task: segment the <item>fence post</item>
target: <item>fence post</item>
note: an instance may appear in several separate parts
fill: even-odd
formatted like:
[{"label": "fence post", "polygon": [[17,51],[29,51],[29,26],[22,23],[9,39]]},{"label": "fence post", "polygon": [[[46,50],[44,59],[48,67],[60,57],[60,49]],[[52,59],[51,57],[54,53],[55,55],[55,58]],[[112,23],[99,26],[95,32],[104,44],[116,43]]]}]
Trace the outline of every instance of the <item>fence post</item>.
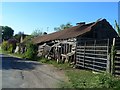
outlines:
[{"label": "fence post", "polygon": [[113,42],[111,50],[111,74],[114,74],[114,67],[115,69],[114,64],[114,55],[115,43],[115,38],[113,38]]},{"label": "fence post", "polygon": [[94,54],[93,65],[93,71],[94,69],[95,62],[96,60],[96,55],[95,57],[96,51],[96,40],[94,40]]},{"label": "fence post", "polygon": [[111,64],[109,51],[109,38],[107,41],[107,73],[110,73],[111,70],[110,69]]},{"label": "fence post", "polygon": [[85,40],[84,47],[84,55],[83,64],[84,69],[85,67],[85,54],[86,46],[86,42]]}]

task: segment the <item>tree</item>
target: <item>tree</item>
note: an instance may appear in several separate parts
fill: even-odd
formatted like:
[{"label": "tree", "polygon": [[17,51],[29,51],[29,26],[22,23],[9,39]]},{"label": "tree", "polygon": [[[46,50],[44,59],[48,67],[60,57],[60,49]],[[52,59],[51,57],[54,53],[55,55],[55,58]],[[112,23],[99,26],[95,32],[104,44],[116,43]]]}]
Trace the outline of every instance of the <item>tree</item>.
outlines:
[{"label": "tree", "polygon": [[120,28],[116,20],[115,21],[116,29],[119,36],[120,38]]},{"label": "tree", "polygon": [[74,25],[71,25],[71,23],[66,23],[68,24],[61,24],[59,27],[55,27],[54,30],[57,31],[63,30],[69,28],[70,28]]},{"label": "tree", "polygon": [[14,31],[11,27],[6,26],[2,26],[2,38],[3,40],[7,40],[13,37]]},{"label": "tree", "polygon": [[34,37],[40,36],[44,34],[43,33],[40,29],[37,29],[33,31],[31,35]]},{"label": "tree", "polygon": [[28,59],[36,59],[37,55],[37,46],[35,45],[31,42],[30,41],[27,45],[27,51],[25,53],[25,58]]}]

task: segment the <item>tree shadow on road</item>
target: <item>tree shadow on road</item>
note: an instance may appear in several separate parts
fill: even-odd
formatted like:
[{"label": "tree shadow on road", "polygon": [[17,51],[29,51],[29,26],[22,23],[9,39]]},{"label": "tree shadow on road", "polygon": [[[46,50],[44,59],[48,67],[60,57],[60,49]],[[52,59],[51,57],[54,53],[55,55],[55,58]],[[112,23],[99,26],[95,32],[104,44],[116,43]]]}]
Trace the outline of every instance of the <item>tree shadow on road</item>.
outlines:
[{"label": "tree shadow on road", "polygon": [[13,69],[18,70],[32,70],[35,69],[39,64],[39,66],[43,64],[38,63],[38,62],[26,60],[14,57],[8,56],[4,56],[3,54],[2,59],[2,70],[7,70],[11,69],[15,70]]}]

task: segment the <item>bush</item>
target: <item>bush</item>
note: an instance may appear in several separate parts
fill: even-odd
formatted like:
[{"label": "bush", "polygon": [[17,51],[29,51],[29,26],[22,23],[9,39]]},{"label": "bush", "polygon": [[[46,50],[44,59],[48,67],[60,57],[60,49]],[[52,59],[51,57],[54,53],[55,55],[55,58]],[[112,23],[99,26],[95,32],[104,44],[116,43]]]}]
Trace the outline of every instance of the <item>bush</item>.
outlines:
[{"label": "bush", "polygon": [[10,53],[13,53],[13,45],[12,44],[8,44],[9,46],[8,45],[8,50],[6,50]]},{"label": "bush", "polygon": [[28,43],[27,46],[27,52],[26,50],[24,58],[29,59],[31,59],[32,60],[37,58],[37,46],[31,43]]},{"label": "bush", "polygon": [[8,42],[7,41],[3,41],[2,44],[1,48],[3,49],[1,50],[7,51],[8,49]]},{"label": "bush", "polygon": [[14,52],[12,51],[16,49],[16,45],[18,41],[15,39],[9,39],[8,42],[9,47],[13,50],[11,51]]},{"label": "bush", "polygon": [[13,39],[9,39],[8,41],[4,41],[2,42],[2,46],[1,47],[3,51],[8,51],[9,53],[13,53],[14,49],[15,51],[17,40]]}]

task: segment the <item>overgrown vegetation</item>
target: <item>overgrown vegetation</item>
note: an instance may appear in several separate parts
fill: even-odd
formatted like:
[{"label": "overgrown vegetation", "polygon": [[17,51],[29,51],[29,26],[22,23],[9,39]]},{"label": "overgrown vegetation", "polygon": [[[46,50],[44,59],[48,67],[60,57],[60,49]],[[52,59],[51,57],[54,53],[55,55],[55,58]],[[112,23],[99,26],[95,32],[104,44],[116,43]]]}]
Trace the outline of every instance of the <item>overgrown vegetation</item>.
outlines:
[{"label": "overgrown vegetation", "polygon": [[9,42],[6,41],[2,42],[1,46],[2,50],[7,51],[8,47],[8,43]]},{"label": "overgrown vegetation", "polygon": [[60,70],[66,70],[71,69],[72,66],[68,63],[64,63],[63,65],[63,63],[59,63],[59,64],[55,61],[57,60],[49,60],[43,57],[41,58],[39,58],[38,61],[43,63],[50,64],[51,64],[56,67]]},{"label": "overgrown vegetation", "polygon": [[9,39],[8,41],[3,41],[1,47],[3,51],[8,51],[9,53],[13,53],[16,47],[16,45],[17,41],[13,39]]},{"label": "overgrown vegetation", "polygon": [[70,83],[62,84],[62,88],[120,88],[120,80],[108,74],[102,74],[104,73],[99,74],[95,74],[90,71],[82,70],[68,70],[67,72],[66,70],[66,75],[68,76]]},{"label": "overgrown vegetation", "polygon": [[39,61],[43,63],[50,64],[51,64],[56,67],[60,70],[64,70],[65,73],[69,80],[68,82],[62,83],[60,85],[61,88],[120,88],[120,79],[117,78],[109,74],[105,73],[96,73],[96,74],[91,71],[87,70],[77,69],[72,68],[72,67],[69,63],[61,64],[62,63],[58,64],[55,60],[50,60],[43,58],[42,57]]},{"label": "overgrown vegetation", "polygon": [[35,60],[37,56],[37,46],[33,44],[31,42],[27,44],[27,52],[26,50],[24,58],[28,59]]}]

